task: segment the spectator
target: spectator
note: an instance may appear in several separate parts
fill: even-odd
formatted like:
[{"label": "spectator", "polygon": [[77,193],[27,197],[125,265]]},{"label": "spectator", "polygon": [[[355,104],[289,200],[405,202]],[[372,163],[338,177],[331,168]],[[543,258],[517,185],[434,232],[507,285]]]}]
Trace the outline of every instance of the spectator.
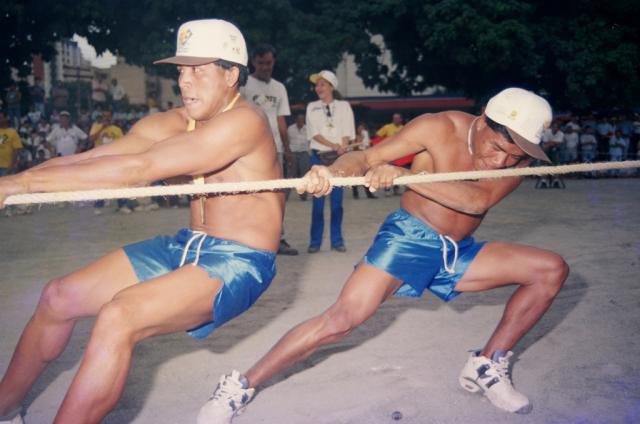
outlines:
[{"label": "spectator", "polygon": [[[628,149],[629,143],[628,138],[624,137],[621,130],[615,130],[614,134],[609,140],[609,156],[611,161],[623,161]],[[621,170],[614,169],[609,171],[609,175],[617,177],[621,175]]]},{"label": "spectator", "polygon": [[399,113],[394,113],[392,117],[392,122],[387,124],[382,127],[377,131],[376,135],[380,137],[387,137],[391,136],[400,131],[403,127],[403,116]]},{"label": "spectator", "polygon": [[54,85],[51,91],[52,105],[54,110],[57,111],[66,110],[68,107],[69,91],[61,81],[57,81]]},{"label": "spectator", "polygon": [[584,126],[584,133],[580,137],[580,149],[583,163],[590,163],[594,161],[596,157],[597,141],[594,132],[593,128],[590,126]]},{"label": "spectator", "polygon": [[124,88],[119,84],[118,79],[114,78],[111,80],[110,93],[111,96],[113,109],[119,111],[125,106],[125,100],[126,92]]},{"label": "spectator", "polygon": [[9,122],[8,125],[13,128],[18,128],[20,124],[21,116],[21,93],[17,84],[13,80],[6,89],[5,97],[5,101],[8,114],[7,117]]},{"label": "spectator", "polygon": [[60,114],[60,125],[53,128],[50,134],[48,135],[47,140],[54,147],[56,156],[67,156],[78,152],[79,148],[80,142],[86,139],[87,135],[80,129],[76,125],[71,122],[71,117],[69,111],[62,111]]},{"label": "spectator", "polygon": [[35,105],[32,104],[29,109],[29,112],[27,113],[28,121],[29,122],[33,125],[35,125],[40,121],[43,116],[39,109],[37,109]]},{"label": "spectator", "polygon": [[600,117],[597,123],[595,128],[598,142],[598,152],[597,152],[599,160],[604,160],[608,157],[609,143],[609,138],[612,137],[615,130],[615,128],[609,120],[605,117]]},{"label": "spectator", "polygon": [[[7,115],[2,111],[0,111],[0,177],[13,173],[17,168],[19,152],[24,148],[20,137],[18,133],[15,129],[10,127],[10,123]],[[14,211],[18,213],[28,212],[29,209],[17,207]],[[13,213],[13,208],[7,208],[5,213],[9,218]]]},{"label": "spectator", "polygon": [[35,108],[35,110],[39,112],[41,116],[45,116],[45,91],[42,86],[42,82],[40,77],[34,77],[34,84],[30,88],[30,94],[31,102]]},{"label": "spectator", "polygon": [[[295,114],[295,122],[288,127],[287,131],[291,154],[291,160],[289,168],[290,172],[288,176],[291,178],[299,178],[305,175],[310,168],[311,162],[309,151],[309,140],[306,134],[305,115],[302,111]],[[307,200],[307,194],[304,193],[299,196],[302,201]]]},{"label": "spectator", "polygon": [[[289,101],[285,86],[280,82],[272,78],[273,69],[276,61],[276,52],[274,47],[268,44],[258,44],[252,54],[251,61],[254,71],[248,78],[246,85],[240,89],[245,98],[257,105],[264,111],[269,121],[280,163],[283,168],[283,175],[287,176],[287,164],[291,164],[292,156],[287,136],[287,127],[285,117],[290,115]],[[291,255],[297,255],[298,251],[290,246],[284,237],[284,225],[278,254]],[[288,197],[289,190],[286,191]]]},{"label": "spectator", "polygon": [[107,103],[109,90],[109,86],[106,80],[106,76],[98,71],[95,75],[92,81],[92,92],[91,97],[93,106],[99,105],[101,108],[101,110],[105,109]]},{"label": "spectator", "polygon": [[[306,110],[307,136],[310,140],[311,153],[311,161],[313,165],[329,165],[335,161],[339,155],[343,154],[350,140],[355,139],[355,128],[353,112],[348,102],[335,99],[334,90],[338,89],[338,80],[334,73],[326,70],[310,76],[310,81],[315,84],[315,92],[320,100],[309,103]],[[331,214],[330,242],[332,250],[340,252],[346,252],[342,231],[343,205],[343,188],[336,187],[330,192]],[[324,227],[324,197],[317,198],[313,197],[311,236],[308,252],[315,253],[319,251],[322,243]]]},{"label": "spectator", "polygon": [[[550,128],[544,130],[541,138],[544,151],[549,157],[552,163],[560,163],[562,159],[562,155],[564,142],[564,134],[560,129],[559,123],[556,121],[551,124]],[[547,176],[545,177],[539,177],[535,187],[540,188],[557,188],[564,187],[564,182],[560,176]]]},{"label": "spectator", "polygon": [[[403,128],[403,116],[399,113],[394,113],[392,116],[392,122],[385,125],[379,129],[375,134],[379,137],[383,137],[385,138],[393,135],[399,131]],[[392,192],[392,188],[385,188],[385,196],[390,196]],[[398,186],[393,186],[393,194],[398,195],[400,194]]]},{"label": "spectator", "polygon": [[10,126],[10,122],[8,116],[2,111],[0,111],[0,176],[4,176],[7,175],[15,170],[17,156],[19,151],[24,148],[20,136],[16,130]]},{"label": "spectator", "polygon": [[565,126],[564,139],[564,154],[563,163],[574,163],[578,161],[578,156],[579,136],[575,129],[576,126],[568,124]]}]

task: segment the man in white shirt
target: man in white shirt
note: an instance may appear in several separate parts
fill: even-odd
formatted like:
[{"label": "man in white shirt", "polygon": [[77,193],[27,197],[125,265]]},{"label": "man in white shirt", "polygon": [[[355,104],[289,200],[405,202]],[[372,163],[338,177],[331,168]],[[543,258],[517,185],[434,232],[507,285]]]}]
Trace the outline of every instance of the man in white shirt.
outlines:
[{"label": "man in white shirt", "polygon": [[67,156],[77,153],[79,142],[87,139],[87,134],[71,122],[71,117],[69,111],[62,111],[60,114],[60,125],[55,127],[47,137],[47,141],[53,145],[57,156]]},{"label": "man in white shirt", "polygon": [[567,124],[565,127],[564,138],[564,146],[565,144],[563,163],[573,163],[577,162],[578,158],[578,153],[579,135],[571,124]]},{"label": "man in white shirt", "polygon": [[[257,105],[264,111],[268,119],[276,146],[278,157],[283,168],[286,177],[285,161],[291,163],[291,152],[289,147],[285,117],[290,115],[290,110],[287,92],[284,85],[272,77],[275,60],[275,48],[268,44],[258,44],[254,49],[251,60],[254,71],[248,78],[246,85],[240,89],[241,94],[248,100]],[[285,239],[283,230],[281,241],[278,253],[286,255],[297,255],[298,251],[290,246]]]},{"label": "man in white shirt", "polygon": [[[307,173],[311,166],[309,150],[310,143],[306,133],[305,116],[305,112],[298,112],[295,116],[295,121],[292,125],[288,127],[287,131],[292,158],[289,168],[290,173],[288,176],[292,178],[299,178],[303,176]],[[304,193],[300,195],[300,200],[306,200],[308,194]]]}]

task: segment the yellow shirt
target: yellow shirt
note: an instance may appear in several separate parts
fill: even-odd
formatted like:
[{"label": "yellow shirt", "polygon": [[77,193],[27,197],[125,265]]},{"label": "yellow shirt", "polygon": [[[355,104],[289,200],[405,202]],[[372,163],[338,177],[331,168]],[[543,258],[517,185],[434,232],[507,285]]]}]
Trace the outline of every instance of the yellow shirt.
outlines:
[{"label": "yellow shirt", "polygon": [[123,133],[121,129],[117,126],[113,124],[109,125],[103,131],[103,124],[97,122],[92,125],[90,132],[90,137],[102,130],[102,132],[99,137],[95,141],[95,146],[97,146],[110,143],[116,139],[122,137]]},{"label": "yellow shirt", "polygon": [[15,129],[11,128],[0,128],[0,168],[11,168],[13,167],[17,151],[23,148],[23,145],[19,136]]},{"label": "yellow shirt", "polygon": [[390,123],[385,125],[376,132],[377,136],[382,137],[387,137],[391,136],[400,131],[403,127],[403,125],[396,125],[392,123]]}]

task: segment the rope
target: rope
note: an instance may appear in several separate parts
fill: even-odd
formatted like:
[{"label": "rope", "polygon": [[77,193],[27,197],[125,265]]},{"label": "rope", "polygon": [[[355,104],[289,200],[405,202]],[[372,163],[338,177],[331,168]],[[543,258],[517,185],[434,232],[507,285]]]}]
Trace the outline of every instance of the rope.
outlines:
[{"label": "rope", "polygon": [[[307,180],[301,178],[272,180],[219,183],[212,183],[201,185],[187,184],[181,185],[138,187],[67,192],[34,193],[9,196],[5,201],[6,205],[84,201],[90,201],[104,199],[133,198],[156,196],[181,195],[189,195],[206,193],[213,194],[228,194],[249,193],[263,191],[271,191],[288,188],[295,188]],[[618,169],[640,168],[640,160],[630,161],[575,164],[571,165],[518,168],[495,170],[472,171],[428,174],[424,173],[396,178],[393,184],[400,185],[440,182],[531,176],[552,175]],[[334,177],[330,179],[333,186],[351,186],[364,184],[364,177]]]}]

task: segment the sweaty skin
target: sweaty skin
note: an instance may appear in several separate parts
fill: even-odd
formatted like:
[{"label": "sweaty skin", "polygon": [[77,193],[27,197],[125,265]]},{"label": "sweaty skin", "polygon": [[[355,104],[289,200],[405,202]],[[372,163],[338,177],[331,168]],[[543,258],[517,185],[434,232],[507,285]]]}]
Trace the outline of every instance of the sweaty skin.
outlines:
[{"label": "sweaty skin", "polygon": [[[333,176],[365,176],[366,185],[373,191],[393,186],[394,177],[423,172],[445,172],[498,169],[510,167],[524,167],[533,161],[519,147],[488,126],[483,116],[477,117],[461,112],[452,111],[420,116],[409,123],[399,132],[372,148],[343,155],[330,168],[314,166],[297,189],[299,193],[307,192],[319,197],[328,194],[332,189],[329,178]],[[519,285],[507,303],[502,319],[480,353],[488,358],[497,350],[508,351],[526,334],[548,308],[565,281],[569,270],[563,259],[555,253],[532,247],[500,242],[490,242],[485,244],[455,287],[458,292],[481,291],[512,284]],[[349,277],[335,303],[321,314],[299,324],[287,332],[245,375],[252,387],[256,387],[269,378],[307,357],[323,345],[335,342],[346,336],[375,313],[381,303],[396,291],[402,283],[391,275],[367,263],[360,263]],[[448,182],[410,185],[401,200],[402,207],[441,234],[460,240],[472,234],[482,221],[487,211],[521,184],[522,178],[513,177],[491,180]],[[388,165],[390,161],[416,153],[411,170]]]},{"label": "sweaty skin", "polygon": [[[79,368],[58,411],[54,424],[99,423],[116,404],[124,390],[134,347],[139,341],[152,336],[188,330],[211,321],[214,301],[223,284],[219,278],[211,277],[202,267],[186,265],[140,284],[131,262],[123,249],[118,249],[80,269],[52,280],[45,286],[35,311],[22,334],[10,363],[0,383],[0,416],[20,408],[26,395],[46,366],[63,352],[78,318],[96,316],[94,327]],[[179,66],[179,82],[184,106],[141,119],[128,134],[112,143],[81,154],[53,159],[39,166],[16,175],[0,178],[0,208],[7,196],[20,193],[66,191],[145,185],[158,180],[178,176],[204,176],[206,182],[249,181],[282,178],[268,121],[262,111],[242,98],[237,99],[239,70],[236,66],[228,69],[210,63],[197,66]],[[279,243],[284,204],[283,194],[277,191],[228,196],[211,196],[206,198],[203,216],[199,197],[191,203],[191,228],[218,238],[232,240],[257,249],[276,252]],[[190,118],[196,121],[195,130],[186,132]]]},{"label": "sweaty skin", "polygon": [[[112,143],[69,158],[56,158],[38,167],[0,182],[0,204],[9,195],[29,192],[96,189],[145,185],[160,179],[182,175],[193,176],[204,175],[207,183],[248,181],[282,178],[275,157],[272,137],[265,127],[265,118],[259,109],[244,99],[238,100],[232,110],[198,120],[194,131],[186,132],[190,110],[197,117],[203,100],[195,100],[195,92],[202,92],[189,82],[196,79],[196,73],[189,67],[181,67],[181,85],[183,97],[194,99],[184,107],[152,115],[139,121],[128,134]],[[280,232],[279,225],[264,226],[263,221],[274,222],[281,219],[283,211],[283,196],[279,193],[266,192],[229,196],[209,196],[206,201],[204,221],[200,217],[199,199],[192,199],[191,228],[216,237],[234,240],[256,248],[272,251],[276,250]],[[234,93],[228,99],[219,99],[219,112],[233,99]],[[216,67],[211,64],[193,68]]]}]

